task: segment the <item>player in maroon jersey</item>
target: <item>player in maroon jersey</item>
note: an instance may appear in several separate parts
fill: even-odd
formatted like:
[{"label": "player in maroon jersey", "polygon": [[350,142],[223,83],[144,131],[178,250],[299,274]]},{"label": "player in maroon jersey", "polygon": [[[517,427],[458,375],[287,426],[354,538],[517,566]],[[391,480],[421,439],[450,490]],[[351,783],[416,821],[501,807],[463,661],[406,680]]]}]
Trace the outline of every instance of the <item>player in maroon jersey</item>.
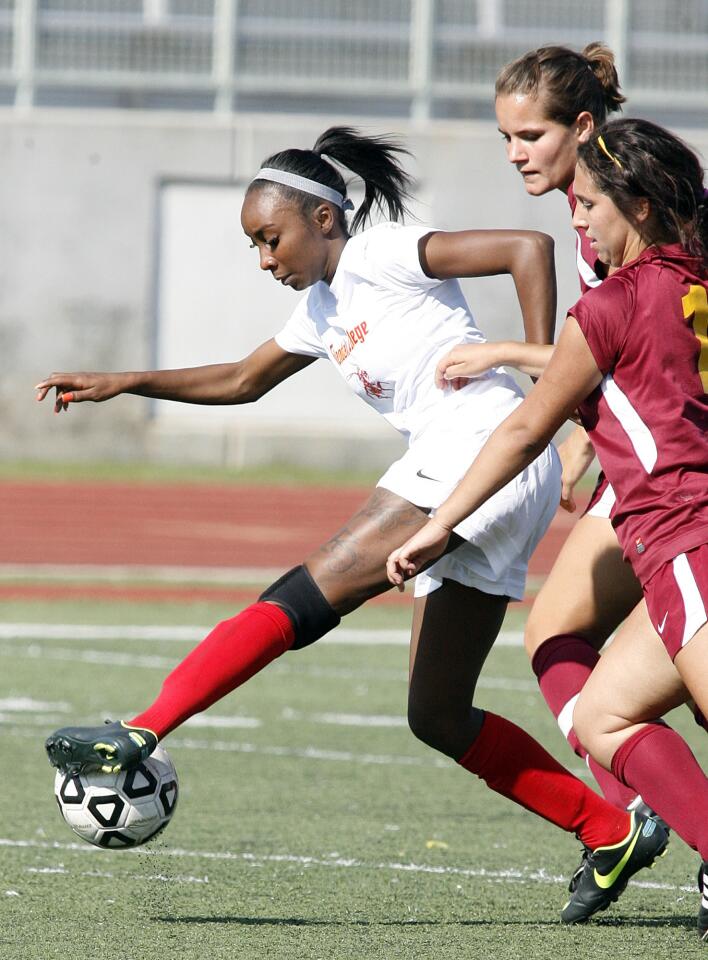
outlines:
[{"label": "player in maroon jersey", "polygon": [[[573,713],[577,735],[596,761],[641,795],[702,858],[701,879],[708,886],[708,781],[684,741],[656,716],[686,700],[687,690],[704,714],[708,714],[708,256],[708,207],[703,188],[703,172],[697,156],[677,137],[645,120],[619,120],[606,124],[579,147],[574,187],[578,202],[573,222],[586,229],[594,251],[614,271],[602,285],[587,292],[571,310],[541,378],[520,407],[496,430],[459,485],[424,528],[388,558],[389,577],[396,585],[445,548],[451,528],[509,481],[577,408],[618,498],[612,520],[624,555],[642,585],[644,600],[638,609],[639,622],[654,628],[622,627],[583,687]],[[602,872],[591,853],[562,917],[569,923],[586,914]],[[698,919],[700,936],[708,936],[708,903],[702,899]],[[525,358],[532,364],[539,358],[536,350]]]},{"label": "player in maroon jersey", "polygon": [[[535,600],[525,628],[525,644],[542,693],[571,747],[588,763],[607,799],[619,806],[640,806],[641,800],[589,757],[576,736],[572,718],[574,702],[599,657],[598,651],[641,599],[641,589],[635,574],[625,562],[609,518],[614,494],[601,477],[586,513],[575,524]],[[506,143],[507,157],[521,175],[527,193],[537,197],[558,189],[567,195],[572,212],[576,208],[573,181],[578,148],[607,117],[624,103],[611,50],[599,43],[591,43],[580,53],[557,45],[532,50],[506,66],[497,77],[495,105],[499,128]],[[562,506],[574,512],[573,488],[596,455],[585,431],[579,428],[558,448],[563,463]],[[592,247],[581,222],[576,222],[576,255],[582,292],[598,286],[608,273]],[[489,343],[465,354],[469,370],[470,354],[476,354],[480,372],[491,365],[514,361],[499,354],[498,345]],[[533,367],[526,372],[541,372]]]}]

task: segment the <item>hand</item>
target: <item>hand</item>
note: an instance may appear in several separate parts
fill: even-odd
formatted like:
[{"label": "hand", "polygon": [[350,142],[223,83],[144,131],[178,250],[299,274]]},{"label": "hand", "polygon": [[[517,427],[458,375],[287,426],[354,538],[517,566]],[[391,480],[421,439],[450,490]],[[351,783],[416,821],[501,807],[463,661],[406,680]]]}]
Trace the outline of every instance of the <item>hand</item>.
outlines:
[{"label": "hand", "polygon": [[112,398],[124,391],[125,385],[121,374],[107,373],[54,373],[35,386],[37,393],[36,397],[37,401],[42,401],[53,387],[56,391],[54,406],[54,412],[67,411],[70,403],[89,401],[99,402]]},{"label": "hand", "polygon": [[574,487],[585,473],[595,457],[595,450],[585,431],[582,427],[578,427],[573,432],[558,448],[562,466],[561,489],[561,507],[572,514],[577,508],[573,495]]},{"label": "hand", "polygon": [[480,375],[498,364],[498,345],[494,343],[479,343],[477,344],[462,344],[455,347],[440,360],[437,366],[435,376],[436,387],[443,388],[450,386],[455,390],[459,389],[467,383],[469,379]]},{"label": "hand", "polygon": [[415,575],[426,563],[439,557],[444,551],[448,543],[451,531],[431,517],[427,523],[403,545],[392,552],[387,559],[386,570],[389,581],[403,593],[404,587],[404,581]]}]

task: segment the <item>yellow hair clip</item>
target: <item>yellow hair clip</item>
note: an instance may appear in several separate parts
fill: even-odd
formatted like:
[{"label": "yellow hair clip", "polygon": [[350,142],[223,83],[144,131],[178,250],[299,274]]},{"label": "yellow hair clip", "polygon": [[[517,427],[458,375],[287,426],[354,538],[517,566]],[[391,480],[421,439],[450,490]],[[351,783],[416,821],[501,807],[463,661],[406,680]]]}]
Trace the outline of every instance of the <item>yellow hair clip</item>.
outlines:
[{"label": "yellow hair clip", "polygon": [[602,136],[601,135],[597,137],[597,143],[600,148],[605,155],[621,170],[623,169],[621,163],[618,158],[609,151]]}]

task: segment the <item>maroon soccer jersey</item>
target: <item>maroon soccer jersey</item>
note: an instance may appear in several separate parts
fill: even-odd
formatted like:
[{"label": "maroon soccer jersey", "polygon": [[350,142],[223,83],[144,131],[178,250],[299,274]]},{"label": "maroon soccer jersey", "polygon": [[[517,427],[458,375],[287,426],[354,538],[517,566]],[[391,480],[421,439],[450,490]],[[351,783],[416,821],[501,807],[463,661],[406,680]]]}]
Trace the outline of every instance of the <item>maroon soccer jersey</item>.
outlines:
[{"label": "maroon soccer jersey", "polygon": [[699,263],[676,244],[648,250],[583,296],[569,312],[576,319],[603,376],[602,384],[581,404],[580,414],[617,498],[612,520],[625,555],[643,584],[662,563],[708,540],[708,282]]},{"label": "maroon soccer jersey", "polygon": [[[597,257],[591,246],[584,228],[575,229],[576,237],[576,260],[579,276],[582,294],[599,285],[606,276],[606,267]],[[573,215],[577,206],[577,202],[571,182],[567,192],[568,201]]]},{"label": "maroon soccer jersey", "polygon": [[[606,276],[606,267],[597,257],[591,246],[584,228],[575,229],[576,237],[576,261],[579,277],[581,292],[585,293],[590,289],[599,285]],[[605,493],[608,487],[608,482],[603,471],[600,471],[595,487],[583,514],[584,515],[593,510]],[[577,204],[572,182],[568,188],[567,197],[571,210],[571,214],[574,215]]]}]

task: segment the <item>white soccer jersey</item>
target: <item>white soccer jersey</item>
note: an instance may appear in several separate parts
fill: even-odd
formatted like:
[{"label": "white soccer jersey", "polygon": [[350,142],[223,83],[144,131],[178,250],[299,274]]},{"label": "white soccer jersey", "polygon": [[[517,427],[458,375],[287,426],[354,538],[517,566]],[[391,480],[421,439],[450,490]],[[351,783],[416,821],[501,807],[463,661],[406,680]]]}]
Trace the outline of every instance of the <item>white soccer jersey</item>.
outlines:
[{"label": "white soccer jersey", "polygon": [[[412,442],[450,406],[450,392],[435,387],[434,372],[438,360],[456,344],[486,340],[475,323],[457,280],[440,281],[426,276],[419,262],[418,242],[431,228],[383,223],[351,238],[345,246],[331,284],[316,282],[300,302],[285,327],[274,337],[279,346],[288,352],[330,359],[350,387]],[[492,370],[463,387],[453,405],[468,404],[479,431],[492,428],[517,405],[522,395],[514,380],[502,370]]]}]

